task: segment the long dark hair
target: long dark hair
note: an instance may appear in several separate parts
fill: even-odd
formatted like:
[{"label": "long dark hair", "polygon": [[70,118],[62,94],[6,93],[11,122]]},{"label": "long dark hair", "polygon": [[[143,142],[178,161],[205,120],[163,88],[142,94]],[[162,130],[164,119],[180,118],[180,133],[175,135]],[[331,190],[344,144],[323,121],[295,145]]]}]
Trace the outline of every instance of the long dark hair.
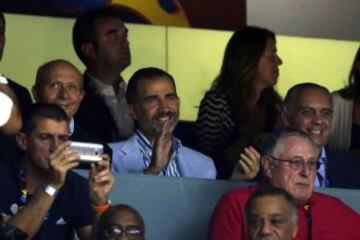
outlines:
[{"label": "long dark hair", "polygon": [[359,67],[360,63],[360,47],[359,47],[355,56],[350,73],[349,72],[348,86],[347,86],[341,90],[339,92],[341,96],[347,99],[354,99],[360,96],[360,71]]},{"label": "long dark hair", "polygon": [[[247,111],[245,104],[251,93],[253,81],[256,76],[257,66],[265,50],[267,41],[270,39],[276,41],[275,34],[271,31],[267,29],[251,26],[247,26],[238,30],[233,34],[228,43],[225,50],[223,61],[220,73],[212,83],[211,90],[217,91],[223,94],[225,94],[229,102],[235,122],[240,123],[246,121]],[[277,110],[276,105],[281,102],[281,98],[272,86],[263,91],[259,100],[262,105],[266,107],[266,112],[268,116],[276,116]],[[275,125],[275,120],[269,125]]]}]

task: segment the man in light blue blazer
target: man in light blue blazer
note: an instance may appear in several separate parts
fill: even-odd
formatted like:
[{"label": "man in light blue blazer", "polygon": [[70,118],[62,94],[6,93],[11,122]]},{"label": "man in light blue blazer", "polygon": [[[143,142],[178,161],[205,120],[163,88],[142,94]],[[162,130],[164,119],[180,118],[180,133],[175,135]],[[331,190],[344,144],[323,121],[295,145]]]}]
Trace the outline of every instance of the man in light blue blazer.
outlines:
[{"label": "man in light blue blazer", "polygon": [[216,171],[212,159],[199,152],[183,146],[179,140],[173,136],[174,129],[178,121],[179,113],[179,99],[176,92],[175,82],[172,76],[163,70],[156,68],[144,68],[139,70],[130,78],[126,94],[130,114],[136,123],[136,132],[128,140],[109,144],[113,152],[112,169],[114,172],[129,173],[135,173],[183,177],[206,178],[214,179],[216,176]]}]

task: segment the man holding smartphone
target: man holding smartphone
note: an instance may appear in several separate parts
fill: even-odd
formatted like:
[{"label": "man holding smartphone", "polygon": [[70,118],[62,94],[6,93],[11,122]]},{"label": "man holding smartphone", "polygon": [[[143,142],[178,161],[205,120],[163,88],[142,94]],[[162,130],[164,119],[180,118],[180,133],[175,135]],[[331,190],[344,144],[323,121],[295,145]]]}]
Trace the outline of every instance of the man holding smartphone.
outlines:
[{"label": "man holding smartphone", "polygon": [[109,170],[109,157],[104,154],[102,162],[91,166],[89,182],[71,171],[70,170],[79,164],[79,154],[69,149],[70,143],[68,139],[69,132],[68,117],[64,111],[57,106],[49,104],[35,104],[24,121],[22,130],[17,137],[18,146],[25,152],[22,161],[22,165],[15,170],[4,165],[0,165],[0,188],[3,194],[0,200],[0,211],[7,224],[23,231],[32,239],[73,239],[75,230],[81,240],[90,238],[92,226],[95,214],[105,210],[109,207],[108,202],[108,196],[114,182]]}]

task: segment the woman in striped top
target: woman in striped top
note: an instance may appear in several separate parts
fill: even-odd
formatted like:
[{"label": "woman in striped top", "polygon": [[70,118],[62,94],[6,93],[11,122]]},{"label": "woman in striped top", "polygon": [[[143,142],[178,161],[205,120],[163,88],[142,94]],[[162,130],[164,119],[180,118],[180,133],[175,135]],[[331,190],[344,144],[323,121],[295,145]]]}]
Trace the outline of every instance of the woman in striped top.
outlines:
[{"label": "woman in striped top", "polygon": [[205,95],[201,102],[197,120],[198,132],[198,142],[200,150],[214,159],[218,172],[218,178],[228,178],[236,163],[242,163],[242,168],[245,173],[254,165],[244,154],[240,155],[248,145],[254,145],[254,141],[267,132],[272,131],[278,122],[282,103],[281,96],[274,90],[279,74],[279,66],[283,63],[277,54],[275,34],[269,30],[257,27],[247,26],[235,32],[230,39],[226,47],[220,74],[215,78],[210,89]]}]

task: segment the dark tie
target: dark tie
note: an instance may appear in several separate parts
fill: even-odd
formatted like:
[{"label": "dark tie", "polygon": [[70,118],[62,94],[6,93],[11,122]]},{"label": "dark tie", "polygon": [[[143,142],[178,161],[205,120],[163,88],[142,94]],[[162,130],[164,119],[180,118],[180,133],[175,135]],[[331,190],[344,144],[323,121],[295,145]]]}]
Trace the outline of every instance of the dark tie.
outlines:
[{"label": "dark tie", "polygon": [[318,170],[317,175],[317,176],[319,183],[320,187],[322,187],[323,186],[324,178]]}]

